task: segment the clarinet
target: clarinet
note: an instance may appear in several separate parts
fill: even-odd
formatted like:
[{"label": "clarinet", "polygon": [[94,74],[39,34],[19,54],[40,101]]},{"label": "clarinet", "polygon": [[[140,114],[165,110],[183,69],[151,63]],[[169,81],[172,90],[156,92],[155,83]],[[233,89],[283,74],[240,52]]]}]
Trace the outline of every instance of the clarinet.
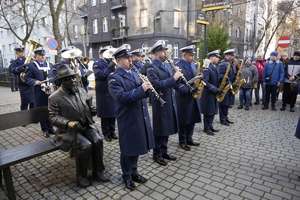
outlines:
[{"label": "clarinet", "polygon": [[[192,87],[184,76],[181,76],[179,80],[185,85],[186,85],[191,93],[194,91],[194,88]],[[171,62],[166,56],[166,61],[170,64],[173,70],[176,71],[178,70],[173,63],[174,62]]]},{"label": "clarinet", "polygon": [[161,98],[159,94],[155,89],[149,80],[148,77],[142,74],[134,67],[131,68],[138,74],[138,75],[140,79],[141,79],[143,83],[148,82],[146,83],[150,83],[151,87],[150,88],[151,91],[154,95],[157,101],[158,100],[160,102],[161,106],[165,106],[164,105],[166,102]]}]

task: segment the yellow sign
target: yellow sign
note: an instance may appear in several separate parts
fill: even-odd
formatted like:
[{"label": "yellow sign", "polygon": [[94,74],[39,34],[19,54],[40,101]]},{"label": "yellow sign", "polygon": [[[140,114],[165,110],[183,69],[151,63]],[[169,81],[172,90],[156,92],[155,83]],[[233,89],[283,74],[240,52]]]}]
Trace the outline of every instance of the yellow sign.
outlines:
[{"label": "yellow sign", "polygon": [[209,25],[209,22],[204,20],[197,20],[196,23],[205,25]]},{"label": "yellow sign", "polygon": [[230,8],[230,5],[224,5],[222,6],[215,6],[202,8],[202,11],[205,12],[219,10],[224,10]]}]

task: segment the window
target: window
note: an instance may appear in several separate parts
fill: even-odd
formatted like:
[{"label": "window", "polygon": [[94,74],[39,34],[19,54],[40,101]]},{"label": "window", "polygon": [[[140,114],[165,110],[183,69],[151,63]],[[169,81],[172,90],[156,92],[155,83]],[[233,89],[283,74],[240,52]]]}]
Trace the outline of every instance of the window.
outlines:
[{"label": "window", "polygon": [[108,32],[108,26],[107,17],[103,17],[103,25],[102,26],[103,32]]},{"label": "window", "polygon": [[75,25],[73,26],[74,38],[78,38],[79,36],[78,25]]},{"label": "window", "polygon": [[180,14],[179,10],[174,10],[174,22],[173,27],[175,28],[179,28],[180,20]]},{"label": "window", "polygon": [[93,21],[93,34],[98,34],[98,21],[99,20],[95,19]]},{"label": "window", "polygon": [[74,10],[76,11],[77,10],[76,1],[77,0],[74,0],[72,1],[73,9]]},{"label": "window", "polygon": [[175,43],[174,46],[174,58],[178,58],[178,43]]},{"label": "window", "polygon": [[236,31],[236,38],[240,38],[240,28],[237,28]]},{"label": "window", "polygon": [[100,3],[103,4],[107,2],[106,0],[100,0]]},{"label": "window", "polygon": [[120,36],[124,36],[125,35],[125,31],[124,27],[126,26],[126,16],[122,14],[119,14],[118,18],[119,16],[119,22],[120,32]]},{"label": "window", "polygon": [[97,0],[91,0],[91,6],[96,6],[97,4]]},{"label": "window", "polygon": [[148,13],[147,9],[144,9],[140,11],[140,20],[141,28],[144,28],[148,27]]}]

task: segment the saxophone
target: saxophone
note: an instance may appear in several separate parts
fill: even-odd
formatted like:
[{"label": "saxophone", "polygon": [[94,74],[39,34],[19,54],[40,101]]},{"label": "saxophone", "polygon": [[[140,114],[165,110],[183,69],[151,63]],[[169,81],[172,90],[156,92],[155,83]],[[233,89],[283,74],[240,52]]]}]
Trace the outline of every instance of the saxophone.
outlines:
[{"label": "saxophone", "polygon": [[246,83],[246,80],[245,79],[241,79],[241,70],[243,66],[244,63],[242,62],[243,63],[239,64],[239,68],[237,73],[235,81],[232,85],[232,89],[231,91],[233,95],[236,95],[238,92],[241,86]]},{"label": "saxophone", "polygon": [[227,82],[229,73],[231,69],[230,64],[231,63],[228,63],[226,71],[219,87],[220,93],[216,95],[216,98],[218,102],[222,102],[224,100],[225,96],[228,92],[231,88],[232,90],[232,85],[230,83],[226,84]]},{"label": "saxophone", "polygon": [[198,68],[198,72],[197,74],[199,74],[194,78],[198,77],[197,78],[194,82],[194,87],[196,88],[196,92],[193,93],[193,98],[198,99],[202,97],[202,95],[204,88],[206,85],[207,84],[203,81],[203,77],[202,74],[203,68],[207,67],[205,65],[201,66],[200,62],[197,62]]}]

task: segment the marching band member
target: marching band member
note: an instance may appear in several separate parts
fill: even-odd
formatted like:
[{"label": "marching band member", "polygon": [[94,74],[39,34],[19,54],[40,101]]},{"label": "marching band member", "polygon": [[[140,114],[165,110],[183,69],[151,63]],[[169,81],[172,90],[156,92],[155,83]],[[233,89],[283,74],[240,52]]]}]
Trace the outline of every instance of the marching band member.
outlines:
[{"label": "marching band member", "polygon": [[[179,126],[179,146],[185,150],[190,150],[189,146],[199,146],[199,143],[194,142],[192,137],[194,129],[195,123],[201,122],[200,103],[199,99],[195,99],[192,95],[191,91],[183,84],[178,87],[176,94],[177,110],[178,110]],[[197,71],[195,63],[193,63],[193,57],[195,53],[195,45],[191,45],[181,48],[180,50],[182,53],[182,57],[176,64],[181,70],[181,71],[187,80],[191,79],[197,75]]]},{"label": "marching band member", "polygon": [[132,68],[131,55],[128,48],[124,45],[115,50],[114,56],[117,62],[117,67],[115,72],[109,76],[108,88],[110,93],[116,101],[117,113],[117,121],[119,133],[119,142],[121,155],[120,156],[120,161],[122,172],[122,177],[125,183],[125,187],[131,190],[134,190],[136,186],[134,182],[141,183],[145,183],[148,179],[139,174],[137,165],[139,156],[147,153],[154,145],[154,140],[146,100],[148,90],[151,89],[151,84],[147,82],[141,83],[138,76]]},{"label": "marching band member", "polygon": [[203,70],[203,80],[205,81],[206,85],[204,88],[202,96],[200,103],[201,103],[201,112],[203,113],[204,117],[204,132],[208,135],[214,135],[214,132],[218,132],[219,130],[214,129],[212,123],[213,125],[214,116],[217,114],[218,110],[218,104],[216,99],[216,95],[220,92],[218,86],[219,88],[219,76],[217,68],[217,66],[221,58],[219,50],[216,50],[209,53],[208,54],[208,58],[210,62],[209,66]]},{"label": "marching band member", "polygon": [[76,169],[77,185],[80,187],[86,187],[90,185],[90,181],[88,179],[88,169],[89,163],[92,163],[92,171],[93,179],[100,182],[105,182],[109,181],[104,175],[103,152],[103,142],[102,137],[103,137],[95,126],[92,116],[96,114],[95,109],[92,105],[91,100],[84,89],[81,87],[77,87],[76,79],[77,73],[66,64],[59,64],[57,71],[57,75],[56,79],[60,82],[60,87],[53,93],[49,96],[49,117],[54,126],[59,127],[59,132],[61,137],[62,145],[60,145],[61,150],[66,151],[70,151],[74,154],[76,161]]},{"label": "marching band member", "polygon": [[[229,63],[230,67],[230,69],[227,81],[228,84],[232,84],[233,83],[235,79],[236,71],[235,66],[233,65],[235,50],[233,49],[229,49],[225,51],[224,52],[224,59],[218,66],[219,79],[220,83],[223,79]],[[230,89],[222,102],[219,102],[219,112],[220,122],[222,125],[229,126],[229,124],[230,124],[234,123],[228,119],[228,115],[229,109],[234,103],[234,96],[231,92]]]},{"label": "marching band member", "polygon": [[[35,106],[38,107],[44,106],[48,106],[48,98],[49,94],[46,93],[45,88],[46,88],[48,84],[47,82],[43,83],[41,82],[48,79],[48,74],[51,68],[49,63],[46,60],[45,55],[45,51],[41,46],[34,51],[34,61],[30,63],[27,67],[28,67],[28,70],[26,74],[26,84],[31,85],[29,86],[34,86],[34,90]],[[45,137],[49,137],[49,134],[53,134],[53,129],[51,124],[49,120],[48,119],[40,122],[41,128]]]},{"label": "marching band member", "polygon": [[144,63],[142,61],[142,53],[140,49],[136,49],[136,50],[131,51],[132,57],[132,62],[135,67],[140,71],[141,71],[144,65]]},{"label": "marching band member", "polygon": [[166,103],[163,107],[158,101],[152,100],[153,127],[153,130],[155,138],[155,147],[153,151],[153,160],[159,164],[164,166],[168,164],[164,159],[168,160],[175,161],[176,157],[169,154],[167,150],[168,140],[169,136],[176,133],[178,130],[178,120],[176,103],[175,94],[174,88],[178,86],[176,81],[183,75],[178,69],[174,75],[172,67],[168,64],[164,62],[166,59],[166,52],[167,48],[161,39],[154,44],[150,50],[153,56],[152,64],[148,67],[147,71],[147,75],[150,81],[156,90],[160,93],[162,98]]},{"label": "marching band member", "polygon": [[111,141],[118,138],[115,133],[115,126],[116,108],[116,104],[114,99],[111,95],[108,90],[108,75],[115,71],[115,63],[110,59],[102,57],[103,52],[113,47],[109,46],[99,49],[99,59],[96,60],[93,66],[93,69],[96,81],[96,103],[97,115],[101,120],[101,129],[106,141]]},{"label": "marching band member", "polygon": [[24,47],[22,46],[20,46],[15,48],[16,58],[12,63],[11,66],[12,71],[18,78],[18,84],[20,95],[21,102],[20,109],[22,110],[26,110],[29,108],[33,108],[34,106],[34,96],[33,87],[20,80],[20,74],[24,69],[24,64],[25,60],[24,53]]}]

